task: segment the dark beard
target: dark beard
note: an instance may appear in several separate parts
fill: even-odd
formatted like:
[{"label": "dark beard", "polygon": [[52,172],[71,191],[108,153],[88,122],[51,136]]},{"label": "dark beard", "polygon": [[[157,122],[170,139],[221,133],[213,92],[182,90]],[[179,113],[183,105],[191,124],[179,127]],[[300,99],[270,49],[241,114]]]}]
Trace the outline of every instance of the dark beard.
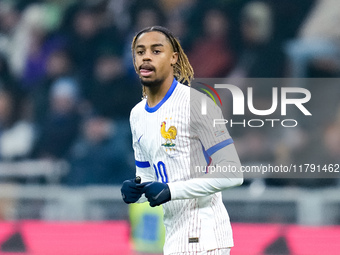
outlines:
[{"label": "dark beard", "polygon": [[141,80],[141,84],[144,86],[151,88],[154,87],[158,87],[162,84],[164,80],[159,80],[161,79],[150,81],[146,81],[142,79],[139,80]]}]

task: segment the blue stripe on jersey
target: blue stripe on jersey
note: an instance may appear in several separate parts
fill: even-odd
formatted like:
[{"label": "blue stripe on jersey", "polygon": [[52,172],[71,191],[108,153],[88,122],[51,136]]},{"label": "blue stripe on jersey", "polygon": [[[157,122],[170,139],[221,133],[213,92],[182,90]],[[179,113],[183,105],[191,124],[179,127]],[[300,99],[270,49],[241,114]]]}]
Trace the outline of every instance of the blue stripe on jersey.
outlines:
[{"label": "blue stripe on jersey", "polygon": [[217,151],[227,146],[228,145],[233,143],[233,139],[231,138],[228,139],[223,141],[213,146],[206,151],[208,155],[209,156],[210,156],[216,152]]},{"label": "blue stripe on jersey", "polygon": [[137,167],[144,168],[150,167],[150,163],[147,161],[139,161],[135,160],[135,164]]},{"label": "blue stripe on jersey", "polygon": [[153,107],[149,107],[147,103],[147,101],[145,105],[145,110],[150,113],[152,113],[158,110],[167,100],[172,94],[176,87],[178,83],[175,77],[172,83],[170,88],[164,97],[157,105]]},{"label": "blue stripe on jersey", "polygon": [[201,146],[202,144],[202,149],[207,165],[208,166],[209,166],[211,162],[211,159],[204,147],[202,143]]}]

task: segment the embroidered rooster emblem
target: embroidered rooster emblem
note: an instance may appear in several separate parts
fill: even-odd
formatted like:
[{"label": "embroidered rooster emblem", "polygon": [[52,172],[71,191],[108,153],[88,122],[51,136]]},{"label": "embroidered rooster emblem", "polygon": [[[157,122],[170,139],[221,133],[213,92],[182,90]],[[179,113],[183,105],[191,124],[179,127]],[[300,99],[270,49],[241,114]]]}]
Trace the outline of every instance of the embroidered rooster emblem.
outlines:
[{"label": "embroidered rooster emblem", "polygon": [[172,140],[175,140],[177,135],[177,130],[175,126],[170,126],[166,132],[166,123],[164,120],[161,124],[161,136],[165,139],[165,143],[161,145],[167,147],[174,147],[175,145]]}]

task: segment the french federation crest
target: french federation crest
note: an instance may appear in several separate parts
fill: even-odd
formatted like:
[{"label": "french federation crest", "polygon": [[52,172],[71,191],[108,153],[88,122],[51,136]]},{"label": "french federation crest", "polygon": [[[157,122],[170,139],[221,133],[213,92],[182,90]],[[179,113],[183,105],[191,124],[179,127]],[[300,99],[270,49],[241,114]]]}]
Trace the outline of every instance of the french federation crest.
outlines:
[{"label": "french federation crest", "polygon": [[171,150],[175,145],[176,144],[172,141],[176,139],[177,134],[177,130],[175,126],[170,126],[167,131],[166,128],[166,123],[164,120],[161,124],[161,128],[160,133],[161,131],[161,135],[165,140],[165,142],[161,145],[165,147],[165,148],[169,148]]}]

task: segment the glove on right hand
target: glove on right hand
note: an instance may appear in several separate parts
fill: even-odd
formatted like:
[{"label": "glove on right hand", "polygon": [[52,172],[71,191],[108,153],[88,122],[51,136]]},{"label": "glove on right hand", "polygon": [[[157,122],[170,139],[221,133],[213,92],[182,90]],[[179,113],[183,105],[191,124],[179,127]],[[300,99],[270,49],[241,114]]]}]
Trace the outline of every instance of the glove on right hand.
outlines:
[{"label": "glove on right hand", "polygon": [[128,203],[133,203],[137,202],[142,195],[143,193],[143,188],[137,186],[138,182],[136,182],[136,179],[130,179],[132,180],[128,180],[124,181],[122,186],[121,191],[122,197],[125,203],[130,204]]}]

